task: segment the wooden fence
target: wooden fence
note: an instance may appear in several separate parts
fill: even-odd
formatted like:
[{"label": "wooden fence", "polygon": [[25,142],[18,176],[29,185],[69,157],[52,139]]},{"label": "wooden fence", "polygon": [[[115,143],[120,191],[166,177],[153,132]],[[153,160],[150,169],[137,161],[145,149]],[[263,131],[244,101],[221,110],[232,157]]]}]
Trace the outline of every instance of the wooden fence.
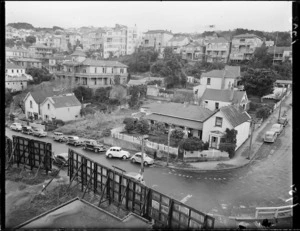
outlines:
[{"label": "wooden fence", "polygon": [[21,164],[29,166],[31,170],[34,168],[38,168],[46,170],[46,174],[52,170],[52,163],[51,159],[52,153],[52,144],[36,140],[18,136],[13,136],[12,142],[10,138],[6,137],[6,156],[7,160],[11,163],[15,163],[19,166]]},{"label": "wooden fence", "polygon": [[[116,132],[113,132],[112,135],[113,138],[124,140],[132,143],[141,144],[141,140],[139,138]],[[161,151],[168,152],[168,146],[163,144],[155,143],[148,140],[145,140],[145,146],[149,148],[151,148],[155,150],[159,150]],[[170,147],[169,148],[169,153],[171,154],[178,155],[178,148]]]},{"label": "wooden fence", "polygon": [[163,194],[123,174],[123,172],[119,172],[95,162],[71,149],[69,149],[69,167],[68,172],[71,184],[74,179],[80,184],[81,190],[85,192],[88,190],[92,191],[94,194],[100,197],[99,206],[102,202],[107,201],[121,207],[126,210],[132,212],[149,220],[153,220],[158,227],[167,228],[193,229],[210,228],[214,228],[214,218]]},{"label": "wooden fence", "polygon": [[277,218],[292,217],[293,215],[293,205],[288,205],[290,206],[272,207],[257,207],[256,210],[255,218],[259,218],[262,214],[265,217]]}]

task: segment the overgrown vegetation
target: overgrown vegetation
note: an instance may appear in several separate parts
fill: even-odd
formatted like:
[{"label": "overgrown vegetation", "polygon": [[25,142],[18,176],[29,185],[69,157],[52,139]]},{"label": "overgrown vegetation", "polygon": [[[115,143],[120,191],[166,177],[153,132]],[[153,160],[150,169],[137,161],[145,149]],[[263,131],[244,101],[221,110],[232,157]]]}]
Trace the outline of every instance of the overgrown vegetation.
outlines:
[{"label": "overgrown vegetation", "polygon": [[224,151],[228,153],[229,154],[229,158],[233,158],[235,154],[236,142],[237,142],[236,138],[237,134],[237,131],[234,129],[230,129],[226,128],[225,133],[225,137],[222,138],[220,143],[219,145],[219,149],[220,151]]}]

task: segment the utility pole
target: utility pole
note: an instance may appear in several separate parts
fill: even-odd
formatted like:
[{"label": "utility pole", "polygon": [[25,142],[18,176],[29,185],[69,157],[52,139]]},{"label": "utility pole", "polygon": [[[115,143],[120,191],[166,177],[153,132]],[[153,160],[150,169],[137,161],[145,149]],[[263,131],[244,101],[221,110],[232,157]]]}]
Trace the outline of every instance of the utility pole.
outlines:
[{"label": "utility pole", "polygon": [[170,165],[169,164],[169,157],[170,153],[169,153],[170,139],[171,133],[173,130],[172,128],[171,130],[171,125],[169,125],[168,140],[168,151],[167,158],[167,162],[166,166]]},{"label": "utility pole", "polygon": [[250,156],[252,143],[252,139],[255,125],[255,123],[253,119],[251,121],[251,129],[250,142],[248,154],[248,157],[246,159],[250,160]]},{"label": "utility pole", "polygon": [[[281,110],[282,102],[282,98],[281,98],[280,105],[279,109],[278,120],[280,119]],[[282,90],[281,97],[283,95],[283,89],[285,88],[282,88]]]},{"label": "utility pole", "polygon": [[142,140],[141,141],[142,145],[141,156],[141,171],[140,171],[143,179],[144,167],[144,135],[142,135]]}]

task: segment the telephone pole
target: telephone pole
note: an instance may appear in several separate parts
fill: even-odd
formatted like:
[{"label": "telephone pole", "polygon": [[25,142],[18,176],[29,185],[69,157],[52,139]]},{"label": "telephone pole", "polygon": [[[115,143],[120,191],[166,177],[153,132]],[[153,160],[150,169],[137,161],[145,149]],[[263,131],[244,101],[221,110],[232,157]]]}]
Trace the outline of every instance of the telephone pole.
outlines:
[{"label": "telephone pole", "polygon": [[141,156],[141,171],[140,171],[143,178],[144,168],[144,135],[142,135],[142,140],[141,141],[142,145]]},{"label": "telephone pole", "polygon": [[251,129],[250,142],[248,154],[248,157],[246,159],[250,160],[251,148],[252,144],[252,140],[255,124],[255,123],[253,119],[251,121]]}]

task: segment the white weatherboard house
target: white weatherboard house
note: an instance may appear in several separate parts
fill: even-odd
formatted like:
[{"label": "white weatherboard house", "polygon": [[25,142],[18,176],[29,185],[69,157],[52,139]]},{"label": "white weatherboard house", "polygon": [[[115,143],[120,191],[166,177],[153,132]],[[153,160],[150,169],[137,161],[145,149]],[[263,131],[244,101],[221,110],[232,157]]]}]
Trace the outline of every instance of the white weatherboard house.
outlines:
[{"label": "white weatherboard house", "polygon": [[239,91],[232,89],[231,90],[227,89],[226,90],[212,89],[207,88],[204,92],[201,98],[201,106],[202,106],[209,109],[213,111],[218,109],[224,106],[234,105],[241,106],[244,110],[248,110],[249,102],[247,96],[246,91]]},{"label": "white weatherboard house", "polygon": [[213,70],[202,74],[200,80],[200,84],[197,86],[193,87],[193,90],[195,94],[198,98],[202,97],[203,93],[204,93],[205,89],[209,88],[210,89],[221,89],[219,90],[227,89],[231,89],[233,86],[236,90],[239,86],[240,80],[241,79],[240,68],[239,66],[225,66],[225,70]]},{"label": "white weatherboard house", "polygon": [[31,117],[35,119],[36,120],[41,118],[41,109],[40,107],[43,102],[47,97],[55,95],[55,92],[51,91],[40,90],[40,91],[33,92],[29,92],[25,97],[23,101],[25,106],[25,114],[27,119],[29,119]]},{"label": "white weatherboard house", "polygon": [[249,136],[251,131],[250,126],[251,128],[251,119],[250,115],[241,108],[233,105],[222,107],[208,119],[207,119],[203,125],[203,132],[202,141],[209,141],[209,147],[218,149],[221,139],[225,134],[226,128],[230,129],[234,129],[237,131],[237,135],[236,140],[237,138],[236,149],[237,149],[246,141]]},{"label": "white weatherboard house", "polygon": [[74,94],[70,94],[47,97],[41,105],[41,113],[42,119],[46,121],[54,119],[59,119],[63,121],[69,121],[78,119],[80,116],[81,104]]}]

